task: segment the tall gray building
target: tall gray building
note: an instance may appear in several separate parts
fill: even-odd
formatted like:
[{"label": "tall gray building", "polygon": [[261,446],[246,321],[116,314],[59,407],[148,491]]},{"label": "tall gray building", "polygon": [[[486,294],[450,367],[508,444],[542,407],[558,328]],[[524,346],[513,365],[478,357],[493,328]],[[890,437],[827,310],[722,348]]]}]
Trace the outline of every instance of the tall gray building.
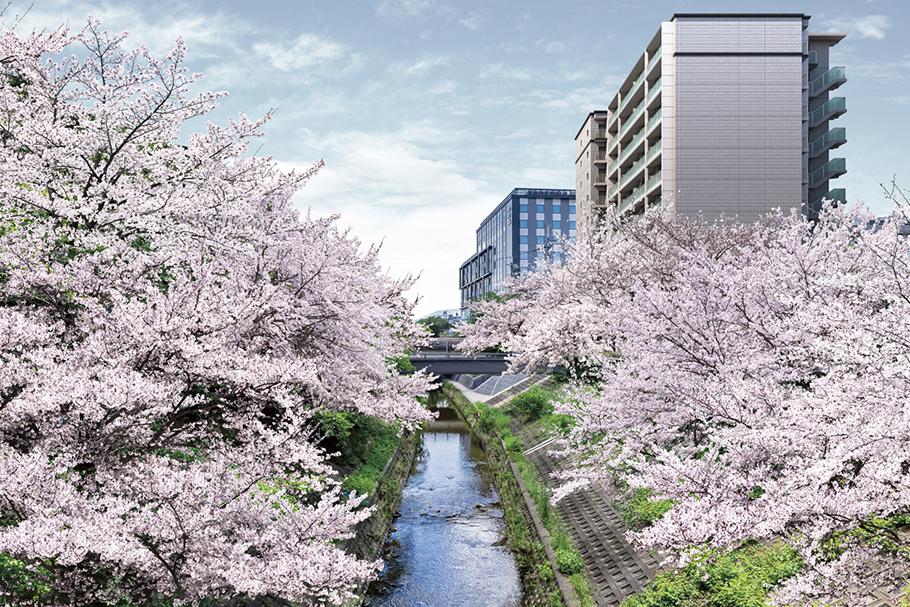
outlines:
[{"label": "tall gray building", "polygon": [[576,233],[576,216],[575,191],[568,189],[536,189],[516,188],[511,191],[484,220],[476,230],[476,251],[459,267],[459,286],[461,293],[461,309],[466,310],[471,302],[491,292],[501,292],[506,279],[531,272],[540,260],[561,261],[561,252],[558,245],[563,238],[574,238]]},{"label": "tall gray building", "polygon": [[640,213],[661,201],[673,201],[677,216],[732,217],[751,221],[777,208],[800,208],[811,215],[824,198],[845,199],[844,189],[831,189],[829,181],[847,172],[845,158],[831,158],[832,150],[846,142],[844,128],[830,128],[829,122],[846,111],[845,99],[830,94],[846,81],[845,68],[829,66],[829,50],[845,35],[808,33],[809,16],[801,14],[677,14],[662,24],[605,110],[590,112],[576,136],[576,181],[581,223],[592,219],[599,209],[614,208],[620,215]]}]

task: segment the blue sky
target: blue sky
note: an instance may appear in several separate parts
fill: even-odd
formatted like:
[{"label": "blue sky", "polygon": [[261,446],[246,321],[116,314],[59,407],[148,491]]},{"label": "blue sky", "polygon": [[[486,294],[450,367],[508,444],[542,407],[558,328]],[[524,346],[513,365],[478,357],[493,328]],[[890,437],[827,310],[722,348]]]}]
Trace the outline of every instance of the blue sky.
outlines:
[{"label": "blue sky", "polygon": [[833,64],[846,66],[849,80],[842,90],[848,101],[848,113],[838,122],[848,129],[848,174],[840,180],[851,200],[862,200],[881,213],[887,209],[878,184],[895,176],[910,185],[910,41],[910,4],[903,0],[834,0],[797,2],[696,2],[561,0],[507,1],[406,0],[248,1],[163,1],[16,0],[6,18],[32,6],[23,27],[50,27],[63,21],[80,28],[89,15],[101,18],[110,29],[128,31],[132,41],[165,52],[178,34],[188,43],[191,68],[206,73],[205,87],[231,93],[211,119],[220,122],[241,112],[255,117],[274,107],[276,113],[260,149],[288,166],[304,166],[322,157],[328,167],[297,196],[298,205],[317,214],[338,213],[364,242],[383,242],[382,260],[392,274],[421,274],[413,296],[420,296],[419,313],[458,305],[457,267],[473,250],[476,225],[514,187],[574,187],[573,137],[589,109],[603,107],[658,26],[675,12],[718,11],[810,13],[813,31],[845,31],[849,37],[834,49]]}]

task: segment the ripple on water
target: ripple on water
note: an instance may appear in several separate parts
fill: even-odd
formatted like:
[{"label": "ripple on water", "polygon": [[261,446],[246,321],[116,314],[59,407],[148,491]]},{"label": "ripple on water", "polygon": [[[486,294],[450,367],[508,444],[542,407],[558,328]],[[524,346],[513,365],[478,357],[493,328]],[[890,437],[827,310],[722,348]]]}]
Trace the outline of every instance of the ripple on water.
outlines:
[{"label": "ripple on water", "polygon": [[370,595],[366,604],[372,607],[454,607],[458,606],[511,607],[519,604],[521,592],[519,577],[513,556],[504,544],[504,521],[497,494],[491,480],[485,454],[463,424],[451,423],[459,420],[452,409],[439,408],[442,430],[430,429],[423,434],[423,450],[417,460],[406,485],[394,527],[383,553],[385,565],[379,579],[370,586]]}]

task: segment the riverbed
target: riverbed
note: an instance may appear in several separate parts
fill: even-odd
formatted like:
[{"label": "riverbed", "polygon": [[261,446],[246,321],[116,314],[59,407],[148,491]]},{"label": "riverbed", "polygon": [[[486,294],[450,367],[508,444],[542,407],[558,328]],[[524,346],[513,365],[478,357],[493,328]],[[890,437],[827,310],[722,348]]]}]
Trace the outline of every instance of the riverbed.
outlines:
[{"label": "riverbed", "polygon": [[518,606],[521,598],[520,581],[514,558],[504,541],[505,523],[484,451],[443,395],[437,394],[432,401],[439,417],[424,430],[421,451],[416,459],[402,496],[400,507],[382,554],[385,565],[378,580],[371,584],[366,605],[373,607],[458,607],[462,606],[509,607]]}]

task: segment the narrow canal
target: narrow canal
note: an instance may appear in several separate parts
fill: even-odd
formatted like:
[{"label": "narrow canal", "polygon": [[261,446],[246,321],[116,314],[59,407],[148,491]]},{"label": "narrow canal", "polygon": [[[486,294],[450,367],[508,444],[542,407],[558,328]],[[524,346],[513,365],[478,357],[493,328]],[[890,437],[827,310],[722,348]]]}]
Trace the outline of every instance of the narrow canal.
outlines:
[{"label": "narrow canal", "polygon": [[505,545],[505,525],[485,453],[444,396],[437,393],[431,402],[439,415],[424,431],[422,451],[416,459],[402,496],[399,512],[383,552],[385,566],[378,580],[371,585],[366,605],[373,607],[511,607],[520,604],[521,592],[519,576],[513,556]]}]

